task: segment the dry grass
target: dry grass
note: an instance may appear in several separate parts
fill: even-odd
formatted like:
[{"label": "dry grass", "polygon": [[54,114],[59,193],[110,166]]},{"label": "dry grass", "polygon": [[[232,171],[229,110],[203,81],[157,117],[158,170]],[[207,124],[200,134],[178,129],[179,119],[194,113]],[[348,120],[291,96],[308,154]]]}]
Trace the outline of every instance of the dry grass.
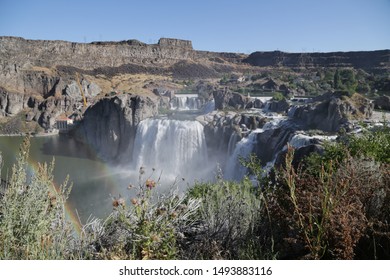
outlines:
[{"label": "dry grass", "polygon": [[[286,158],[286,167],[279,172],[280,189],[270,194],[271,208],[271,215],[277,228],[276,237],[279,241],[279,250],[283,258],[336,259],[356,259],[358,250],[367,252],[367,248],[359,247],[360,242],[369,235],[388,235],[389,231],[388,224],[388,207],[384,202],[390,196],[389,173],[389,166],[385,164],[379,164],[372,161],[348,157],[343,162],[337,163],[331,161],[325,162],[317,176],[300,169],[296,170],[291,164],[294,149],[290,148]],[[389,240],[383,240],[382,244],[376,246],[387,246]],[[380,229],[375,234],[373,228]]]}]

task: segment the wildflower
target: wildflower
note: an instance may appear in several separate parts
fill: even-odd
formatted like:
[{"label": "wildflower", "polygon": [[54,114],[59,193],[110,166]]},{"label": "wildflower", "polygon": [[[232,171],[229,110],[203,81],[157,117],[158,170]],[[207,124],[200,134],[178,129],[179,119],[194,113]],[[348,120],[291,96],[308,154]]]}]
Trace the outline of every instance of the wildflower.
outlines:
[{"label": "wildflower", "polygon": [[136,198],[132,198],[131,201],[132,204],[134,205],[138,205],[138,200]]},{"label": "wildflower", "polygon": [[134,188],[133,187],[132,183],[131,185],[130,183],[127,188],[130,189]]},{"label": "wildflower", "polygon": [[146,187],[149,189],[151,189],[155,187],[156,186],[156,182],[150,179],[147,179],[145,183]]},{"label": "wildflower", "polygon": [[116,208],[120,206],[124,207],[125,205],[125,200],[121,197],[120,196],[117,200],[116,197],[113,201],[112,205]]},{"label": "wildflower", "polygon": [[145,173],[144,167],[142,165],[139,170],[139,172],[141,175]]}]

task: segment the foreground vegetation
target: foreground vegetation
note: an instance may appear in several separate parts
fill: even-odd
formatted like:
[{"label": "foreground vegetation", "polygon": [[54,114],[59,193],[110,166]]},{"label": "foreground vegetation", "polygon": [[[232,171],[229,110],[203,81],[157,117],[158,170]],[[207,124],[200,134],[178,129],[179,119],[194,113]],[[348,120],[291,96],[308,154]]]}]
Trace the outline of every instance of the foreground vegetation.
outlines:
[{"label": "foreground vegetation", "polygon": [[220,175],[214,183],[198,183],[181,196],[174,191],[157,199],[153,194],[159,183],[150,179],[151,170],[139,169],[139,183],[128,188],[138,188],[138,194],[130,200],[130,205],[126,205],[125,199],[120,197],[113,200],[114,211],[106,220],[93,219],[84,225],[79,235],[75,234],[65,215],[65,203],[71,188],[66,181],[58,188],[54,187],[52,174],[53,164],[41,164],[37,173],[30,178],[26,170],[29,147],[28,138],[24,141],[16,164],[8,181],[3,184],[0,194],[0,259],[390,259],[390,128],[385,126],[368,131],[359,136],[344,136],[336,143],[325,145],[323,154],[312,154],[297,166],[293,166],[294,150],[289,146],[284,164],[269,175],[264,176],[257,159],[253,157],[244,162],[255,182],[247,177],[240,182],[225,182]]}]

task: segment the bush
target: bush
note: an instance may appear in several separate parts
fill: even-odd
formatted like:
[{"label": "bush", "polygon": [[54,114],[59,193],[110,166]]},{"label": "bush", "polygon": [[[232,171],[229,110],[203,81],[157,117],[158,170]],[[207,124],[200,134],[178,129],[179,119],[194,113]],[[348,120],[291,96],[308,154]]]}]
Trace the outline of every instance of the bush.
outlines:
[{"label": "bush", "polygon": [[310,155],[298,169],[292,167],[291,162],[293,155],[293,149],[289,149],[286,159],[286,167],[278,172],[276,183],[280,187],[269,194],[271,216],[278,220],[277,227],[273,237],[283,246],[278,247],[280,255],[285,258],[312,258],[316,259],[327,258],[333,259],[374,258],[389,258],[388,250],[390,246],[390,228],[388,223],[390,216],[389,203],[390,195],[389,148],[390,140],[389,127],[386,125],[372,130],[366,130],[362,135],[344,136],[340,142],[324,144],[324,153]]},{"label": "bush", "polygon": [[286,99],[284,95],[280,92],[275,92],[273,95],[272,100],[275,101],[279,101],[284,100]]},{"label": "bush", "polygon": [[199,206],[198,200],[194,199],[185,199],[184,196],[179,196],[174,192],[154,202],[152,197],[153,189],[159,184],[149,178],[143,181],[144,168],[140,168],[140,180],[138,186],[138,194],[130,200],[132,205],[130,207],[126,206],[125,201],[122,197],[113,200],[114,212],[104,221],[94,221],[86,225],[83,230],[84,239],[89,241],[84,243],[84,247],[90,251],[85,255],[95,259],[170,259],[175,259],[179,258],[179,252],[177,244],[177,239],[182,237],[182,232],[192,225],[192,217]]},{"label": "bush", "polygon": [[75,258],[72,251],[75,243],[73,230],[65,215],[65,203],[71,188],[66,181],[57,189],[53,183],[53,176],[54,160],[50,165],[44,164],[38,164],[38,170],[30,179],[27,172],[27,163],[30,143],[27,137],[22,144],[15,166],[13,166],[10,179],[6,184],[3,196],[0,201],[0,259],[64,259]]},{"label": "bush", "polygon": [[272,256],[262,251],[257,240],[258,236],[258,225],[261,219],[261,212],[262,202],[259,193],[254,189],[251,181],[247,177],[240,183],[224,181],[220,179],[215,183],[199,183],[189,190],[189,197],[194,197],[202,200],[199,208],[198,221],[198,228],[186,239],[187,245],[185,250],[188,258],[201,259],[251,259],[268,258]]},{"label": "bush", "polygon": [[[348,157],[336,165],[333,161],[324,162],[316,177],[302,169],[295,170],[291,163],[293,156],[293,150],[290,146],[286,159],[286,167],[278,172],[279,190],[271,194],[270,201],[271,216],[277,226],[274,232],[280,255],[284,258],[335,259],[353,259],[365,252],[364,258],[389,257],[384,248],[388,248],[389,238],[382,238],[389,235],[388,217],[389,209],[385,202],[389,199],[390,193],[388,165],[382,166],[370,161]],[[367,236],[376,243],[362,246]],[[369,255],[369,246],[375,246],[375,255]],[[381,236],[381,244],[377,243]]]}]

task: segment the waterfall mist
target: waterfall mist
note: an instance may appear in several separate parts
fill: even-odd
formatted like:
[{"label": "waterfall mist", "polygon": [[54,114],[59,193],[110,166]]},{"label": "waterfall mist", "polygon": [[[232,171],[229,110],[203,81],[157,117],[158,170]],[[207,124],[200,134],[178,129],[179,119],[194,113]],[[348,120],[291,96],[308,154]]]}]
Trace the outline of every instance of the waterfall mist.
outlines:
[{"label": "waterfall mist", "polygon": [[162,180],[173,180],[176,178],[184,178],[187,182],[196,180],[208,179],[211,167],[209,167],[206,143],[202,125],[196,121],[184,121],[165,119],[145,119],[138,126],[133,151],[133,159],[131,165],[133,170],[139,170],[140,166],[146,169],[155,169],[158,174],[162,173]]}]

